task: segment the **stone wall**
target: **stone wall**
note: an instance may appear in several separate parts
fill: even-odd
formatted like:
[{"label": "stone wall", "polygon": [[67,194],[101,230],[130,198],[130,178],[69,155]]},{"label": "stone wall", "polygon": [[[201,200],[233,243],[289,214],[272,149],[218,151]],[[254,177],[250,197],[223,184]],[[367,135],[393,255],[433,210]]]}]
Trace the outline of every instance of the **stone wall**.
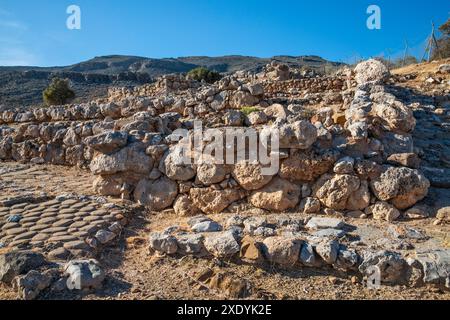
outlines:
[{"label": "stone wall", "polygon": [[[181,76],[165,76],[154,84],[132,89],[111,89],[108,101],[99,101],[82,105],[54,107],[25,112],[7,111],[0,113],[1,124],[9,124],[1,127],[0,160],[85,166],[89,168],[96,177],[93,188],[100,194],[133,200],[158,211],[173,207],[178,214],[186,215],[218,213],[240,205],[252,209],[268,210],[273,212],[300,211],[311,213],[332,213],[339,212],[358,217],[371,216],[376,219],[395,220],[427,195],[430,183],[417,168],[419,159],[415,153],[411,133],[415,126],[415,120],[410,109],[394,96],[384,84],[390,72],[379,62],[370,60],[359,65],[355,71],[355,77],[345,76],[292,80],[285,80],[284,67],[271,66],[265,79],[256,82],[255,77],[239,73],[224,78],[214,85],[202,84],[190,81]],[[279,171],[271,176],[262,175],[260,165],[242,161],[233,165],[179,164],[180,150],[173,133],[177,129],[192,130],[194,120],[202,120],[204,127],[254,129],[263,134],[277,129],[280,133]],[[313,115],[301,104],[272,104],[274,94],[300,90],[306,100],[312,91],[324,97],[334,93],[343,99],[337,100],[338,108],[325,107],[315,110]]]}]

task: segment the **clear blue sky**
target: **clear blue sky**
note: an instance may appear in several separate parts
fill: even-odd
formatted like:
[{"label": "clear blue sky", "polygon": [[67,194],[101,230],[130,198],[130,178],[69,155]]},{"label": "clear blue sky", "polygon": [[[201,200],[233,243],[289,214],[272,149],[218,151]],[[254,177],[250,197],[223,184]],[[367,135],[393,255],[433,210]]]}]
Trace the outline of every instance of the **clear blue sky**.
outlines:
[{"label": "clear blue sky", "polygon": [[[0,65],[33,65],[46,66],[71,64],[102,55],[121,54],[160,58],[199,55],[217,56],[235,54],[268,57],[275,55],[319,55],[330,60],[350,62],[358,56],[367,57],[382,55],[400,55],[407,38],[414,54],[419,55],[431,30],[430,21],[434,20],[437,26],[448,20],[450,9],[450,0],[369,0],[270,0],[77,0],[0,0]],[[66,9],[71,3],[81,7],[82,17],[82,30],[67,30],[66,25]],[[381,7],[382,30],[370,30],[366,28],[367,8],[371,3]]]}]

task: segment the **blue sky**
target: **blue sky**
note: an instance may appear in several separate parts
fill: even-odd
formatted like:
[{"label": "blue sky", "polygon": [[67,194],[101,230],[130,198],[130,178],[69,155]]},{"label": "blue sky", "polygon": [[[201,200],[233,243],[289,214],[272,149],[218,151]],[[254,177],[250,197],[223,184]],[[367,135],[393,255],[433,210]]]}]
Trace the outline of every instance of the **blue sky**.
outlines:
[{"label": "blue sky", "polygon": [[[404,41],[408,40],[412,54],[420,55],[431,29],[431,19],[439,26],[448,19],[450,11],[450,0],[369,0],[306,0],[126,0],[0,0],[0,65],[36,65],[43,66],[68,65],[102,55],[121,54],[160,58],[199,55],[217,56],[235,54],[268,57],[275,55],[318,55],[330,60],[350,62],[357,57],[367,57],[383,55],[398,56],[403,51]],[[382,30],[370,30],[366,27],[367,7],[375,3],[381,8]],[[72,4],[81,6],[81,30],[70,30],[66,29],[67,7]]]}]

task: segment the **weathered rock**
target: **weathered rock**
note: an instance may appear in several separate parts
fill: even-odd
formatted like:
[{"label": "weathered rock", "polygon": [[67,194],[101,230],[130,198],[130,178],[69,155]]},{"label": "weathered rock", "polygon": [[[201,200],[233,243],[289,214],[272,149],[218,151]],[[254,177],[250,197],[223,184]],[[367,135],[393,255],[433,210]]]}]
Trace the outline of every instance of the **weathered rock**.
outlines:
[{"label": "weathered rock", "polygon": [[253,192],[250,196],[249,200],[254,207],[280,212],[289,209],[294,208],[299,202],[301,191],[300,187],[286,180],[276,177],[271,182],[261,189]]},{"label": "weathered rock", "polygon": [[416,121],[413,114],[412,110],[399,101],[396,100],[389,103],[374,104],[373,111],[378,118],[385,127],[387,129],[390,131],[409,132],[413,130],[416,125]]},{"label": "weathered rock", "polygon": [[209,253],[218,258],[227,258],[231,257],[240,251],[240,246],[238,242],[235,238],[232,232],[226,231],[227,232],[215,233],[211,234],[206,237],[204,243],[205,247]]},{"label": "weathered rock", "polygon": [[74,260],[67,263],[64,268],[64,272],[67,276],[67,288],[71,290],[88,290],[97,289],[101,288],[103,282],[105,278],[105,273],[101,267],[98,261],[92,259],[88,260]]},{"label": "weathered rock", "polygon": [[218,190],[211,188],[192,188],[190,191],[190,198],[195,207],[199,208],[203,212],[207,214],[221,213],[224,210],[231,204],[236,201],[241,199],[243,197],[243,193],[239,190],[233,189],[222,190]]},{"label": "weathered rock", "polygon": [[264,259],[261,248],[261,244],[259,243],[253,238],[249,236],[245,236],[242,240],[242,242],[240,252],[240,256],[243,261],[250,263],[254,263],[256,264],[261,263],[265,260]]},{"label": "weathered rock", "polygon": [[178,185],[173,181],[165,177],[161,177],[160,179],[156,180],[150,180],[144,179],[139,182],[135,189],[134,194],[134,199],[140,203],[148,207],[152,210],[156,211],[165,209],[172,205],[176,198],[178,194]]},{"label": "weathered rock", "polygon": [[400,168],[385,166],[382,174],[378,177],[372,180],[370,185],[373,192],[378,199],[391,202],[397,209],[406,209],[411,207],[427,195],[430,184],[428,180],[423,174],[416,170],[402,167]]},{"label": "weathered rock", "polygon": [[294,181],[313,181],[330,170],[337,159],[339,153],[332,151],[319,152],[313,151],[307,151],[303,152],[291,152],[291,157],[281,162],[280,175],[282,178]]},{"label": "weathered rock", "polygon": [[0,281],[5,283],[10,284],[14,278],[14,277],[28,273],[29,271],[38,269],[47,264],[47,262],[42,254],[37,253],[33,252],[21,252],[15,251],[0,255]]},{"label": "weathered rock", "polygon": [[51,285],[53,278],[47,271],[43,273],[35,270],[32,270],[23,276],[19,276],[14,279],[13,287],[16,291],[20,299],[27,300],[33,300],[37,298],[40,293]]},{"label": "weathered rock", "polygon": [[344,157],[335,163],[333,171],[338,174],[351,174],[354,172],[354,168],[355,161],[353,158],[349,157]]},{"label": "weathered rock", "polygon": [[337,261],[339,249],[339,244],[337,241],[333,240],[325,240],[316,245],[315,249],[317,253],[327,264],[331,265],[335,263]]},{"label": "weathered rock", "polygon": [[228,171],[224,165],[208,164],[200,164],[197,168],[197,178],[200,182],[206,186],[219,183],[223,181],[228,173]]},{"label": "weathered rock", "polygon": [[381,283],[394,284],[400,284],[406,281],[407,272],[408,266],[406,262],[400,254],[388,251],[383,251],[375,252],[365,251],[362,256],[363,260],[359,267],[359,271],[365,275],[370,276],[376,269],[379,273]]},{"label": "weathered rock", "polygon": [[200,213],[199,209],[195,206],[187,195],[179,195],[177,199],[176,199],[173,207],[176,214],[180,216],[194,216]]},{"label": "weathered rock", "polygon": [[235,110],[231,110],[227,112],[224,117],[224,124],[228,126],[232,126],[239,127],[243,125],[244,119],[244,115],[242,112]]},{"label": "weathered rock", "polygon": [[345,246],[341,245],[339,249],[339,252],[337,260],[334,266],[341,269],[346,270],[357,270],[359,265],[361,262],[361,258],[357,252],[355,250],[346,248]]},{"label": "weathered rock", "polygon": [[[270,134],[274,129],[278,130],[279,134],[279,147],[282,148],[300,149],[304,150],[308,149],[316,142],[317,138],[317,129],[314,125],[307,121],[302,120],[294,123],[277,126],[270,128],[264,128],[259,135],[264,136],[270,136]],[[269,141],[268,139],[265,141]]]},{"label": "weathered rock", "polygon": [[406,211],[404,215],[408,218],[411,219],[425,219],[429,217],[430,215],[430,211],[431,211],[429,207],[425,205],[418,204],[411,208]]},{"label": "weathered rock", "polygon": [[[358,201],[361,200],[353,198],[353,194],[361,188],[361,182],[357,176],[349,175],[334,175],[325,174],[317,181],[313,188],[313,192],[316,198],[320,200],[324,206],[336,210],[343,210],[348,208],[350,210],[361,209],[359,208],[353,208],[359,205]],[[365,189],[360,193],[364,194]],[[352,201],[348,200],[352,197]]]},{"label": "weathered rock", "polygon": [[273,176],[271,175],[262,175],[262,169],[261,164],[257,163],[251,163],[248,161],[241,161],[234,166],[232,173],[233,177],[239,184],[243,188],[250,191],[257,190],[265,186],[272,180]]},{"label": "weathered rock", "polygon": [[430,250],[417,253],[417,259],[422,266],[423,274],[423,282],[437,285],[450,291],[450,250],[446,249],[439,249],[437,250]]},{"label": "weathered rock", "polygon": [[284,266],[291,266],[295,265],[298,261],[301,248],[302,244],[302,241],[296,238],[286,237],[269,237],[264,240],[263,245],[264,254],[268,261],[272,263],[278,264]]},{"label": "weathered rock", "polygon": [[421,161],[417,154],[413,153],[402,153],[400,154],[394,154],[388,157],[387,161],[389,164],[403,166],[408,167],[414,169],[418,169],[420,166]]},{"label": "weathered rock", "polygon": [[400,211],[398,210],[392,205],[388,203],[384,202],[378,202],[372,206],[368,207],[364,212],[368,215],[372,215],[375,220],[382,220],[391,222],[397,220],[401,215]]},{"label": "weathered rock", "polygon": [[182,148],[178,147],[173,147],[162,159],[159,166],[159,170],[169,178],[169,179],[179,181],[187,181],[195,177],[196,173],[196,167],[188,163],[187,164],[187,159],[183,152]]},{"label": "weathered rock", "polygon": [[302,246],[299,259],[300,259],[301,264],[308,267],[319,267],[323,264],[322,263],[316,253],[313,246],[310,244],[305,242]]},{"label": "weathered rock", "polygon": [[222,226],[218,223],[214,221],[204,221],[196,224],[191,227],[191,231],[194,232],[201,233],[214,232],[218,232],[222,230]]},{"label": "weathered rock", "polygon": [[110,175],[122,172],[131,172],[139,174],[146,175],[150,173],[153,167],[153,162],[152,158],[146,155],[145,152],[135,145],[130,145],[113,154],[109,155],[103,154],[95,158],[90,164],[90,168],[93,173],[97,175]]},{"label": "weathered rock", "polygon": [[95,136],[89,137],[84,140],[85,144],[91,148],[97,151],[105,154],[109,154],[113,153],[117,151],[126,145],[128,140],[128,135],[126,132],[116,131],[109,131],[111,132],[106,132]]},{"label": "weathered rock", "polygon": [[178,243],[176,238],[172,236],[166,234],[158,233],[152,233],[150,236],[149,240],[149,244],[150,248],[156,251],[170,255],[177,253],[178,249]]},{"label": "weathered rock", "polygon": [[445,221],[450,222],[450,207],[443,207],[438,210],[436,217],[437,219]]},{"label": "weathered rock", "polygon": [[382,83],[391,75],[387,67],[381,62],[374,59],[371,59],[360,63],[356,66],[355,71],[356,75],[355,78],[358,84],[364,84],[369,82]]},{"label": "weathered rock", "polygon": [[186,235],[181,235],[177,236],[178,251],[177,252],[183,255],[190,255],[201,256],[205,254],[206,250],[203,243],[204,239],[204,236],[196,234],[184,234]]},{"label": "weathered rock", "polygon": [[315,230],[320,229],[342,229],[345,225],[345,224],[342,220],[335,218],[328,218],[314,217],[310,219],[306,225],[306,228]]},{"label": "weathered rock", "polygon": [[308,198],[303,199],[300,204],[300,210],[307,214],[312,214],[320,212],[321,206],[321,204],[319,200],[315,198],[310,197],[306,197]]},{"label": "weathered rock", "polygon": [[115,239],[117,235],[114,233],[107,230],[102,229],[96,232],[95,237],[101,244],[106,244],[110,242]]}]

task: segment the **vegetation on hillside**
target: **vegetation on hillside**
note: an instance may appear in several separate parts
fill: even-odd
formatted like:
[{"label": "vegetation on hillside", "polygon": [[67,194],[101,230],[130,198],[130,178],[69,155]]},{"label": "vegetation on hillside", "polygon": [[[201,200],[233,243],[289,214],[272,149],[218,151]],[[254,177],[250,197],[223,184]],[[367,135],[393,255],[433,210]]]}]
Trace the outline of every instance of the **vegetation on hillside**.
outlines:
[{"label": "vegetation on hillside", "polygon": [[51,83],[43,92],[43,98],[44,102],[47,106],[58,105],[63,105],[69,102],[75,98],[75,92],[70,88],[70,84],[68,79],[53,78]]},{"label": "vegetation on hillside", "polygon": [[198,67],[188,72],[188,77],[191,79],[198,81],[204,81],[208,83],[213,83],[221,79],[221,75],[218,72],[212,71],[204,67]]}]

